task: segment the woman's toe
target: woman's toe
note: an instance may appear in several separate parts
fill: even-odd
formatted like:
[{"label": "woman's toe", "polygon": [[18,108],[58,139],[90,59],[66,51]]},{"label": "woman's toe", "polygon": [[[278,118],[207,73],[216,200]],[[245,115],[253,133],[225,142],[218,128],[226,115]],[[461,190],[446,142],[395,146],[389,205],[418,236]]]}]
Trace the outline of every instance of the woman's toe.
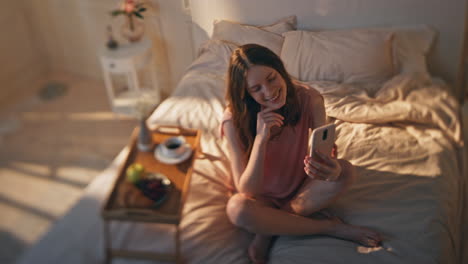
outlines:
[{"label": "woman's toe", "polygon": [[380,245],[380,240],[378,238],[372,237],[367,237],[366,242],[367,245],[372,247],[376,247]]}]

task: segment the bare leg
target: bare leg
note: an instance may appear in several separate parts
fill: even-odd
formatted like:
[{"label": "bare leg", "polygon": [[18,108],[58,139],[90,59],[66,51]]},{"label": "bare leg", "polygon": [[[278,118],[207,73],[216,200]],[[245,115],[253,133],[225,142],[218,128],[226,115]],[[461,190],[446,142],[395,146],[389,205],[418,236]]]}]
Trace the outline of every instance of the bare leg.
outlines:
[{"label": "bare leg", "polygon": [[227,212],[228,216],[232,223],[247,230],[252,233],[269,236],[280,235],[309,235],[320,234],[333,236],[347,240],[351,240],[367,246],[377,246],[381,239],[377,233],[366,228],[349,225],[344,223],[336,217],[330,219],[318,220],[305,217],[289,213],[285,211],[267,206],[241,194],[236,194],[228,201]]},{"label": "bare leg", "polygon": [[249,247],[249,256],[254,263],[265,263],[268,253],[273,235],[293,235],[324,234],[347,240],[357,242],[366,246],[376,246],[380,243],[381,239],[378,233],[363,227],[354,226],[343,223],[339,218],[328,215],[328,219],[321,220],[311,219],[305,217],[326,207],[339,197],[342,193],[346,191],[356,177],[354,169],[348,162],[342,160],[343,174],[337,182],[330,182],[314,180],[307,180],[300,189],[293,199],[284,206],[281,210],[277,209],[271,204],[258,200],[247,197],[241,194],[237,194],[232,197],[228,203],[227,209],[227,213],[232,223],[256,234],[256,236]]},{"label": "bare leg", "polygon": [[[271,245],[272,239],[275,237],[270,235],[265,235],[255,234],[254,238],[250,244],[248,250],[248,254],[251,261],[255,264],[259,264],[266,263],[268,259],[268,255]],[[271,201],[262,199],[257,199],[256,201],[264,206],[270,207],[274,208],[275,206]]]},{"label": "bare leg", "polygon": [[[267,263],[268,259],[268,255],[271,247],[274,236],[256,234],[254,238],[250,244],[248,250],[248,254],[250,259],[254,264],[258,264]],[[312,217],[320,217],[317,219],[330,219],[335,218],[337,221],[342,223],[342,221],[331,214],[325,210],[320,211]],[[274,208],[275,206],[274,204],[261,200],[256,200],[260,203],[265,203],[265,205]],[[294,211],[290,213],[295,213]]]},{"label": "bare leg", "polygon": [[284,205],[282,209],[299,215],[308,216],[327,207],[340,197],[344,192],[348,190],[351,184],[355,181],[356,175],[354,167],[348,162],[343,160],[339,160],[341,164],[343,172],[337,181],[331,182],[307,178],[296,194],[289,202]]},{"label": "bare leg", "polygon": [[[283,210],[305,216],[308,216],[326,208],[343,194],[355,180],[356,176],[355,168],[348,162],[344,160],[339,160],[343,170],[342,174],[338,180],[334,182],[330,182],[318,180],[307,179],[293,199],[283,206]],[[350,225],[346,224],[340,219],[325,212],[322,215],[341,223],[335,230],[335,232],[328,233],[328,235],[360,243],[366,246],[375,246],[379,244],[381,239],[379,234],[367,228]]]},{"label": "bare leg", "polygon": [[236,194],[231,197],[227,205],[227,214],[232,223],[247,230],[248,231],[255,234],[272,236],[277,235],[294,235],[317,234],[326,234],[332,232],[336,227],[337,223],[328,219],[324,220],[317,220],[311,219],[297,215],[278,209],[270,207],[252,198],[250,198],[242,194]]},{"label": "bare leg", "polygon": [[329,220],[315,220],[292,214],[280,209],[274,208],[262,201],[253,199],[241,194],[235,194],[229,201],[227,207],[227,214],[232,223],[256,235],[248,250],[249,256],[253,263],[265,263],[268,255],[272,237],[276,235],[293,235],[316,234],[325,234],[328,232],[332,232],[337,222]]},{"label": "bare leg", "polygon": [[268,259],[268,254],[270,249],[273,236],[263,235],[256,234],[248,249],[248,254],[251,261],[256,264],[265,263]]}]

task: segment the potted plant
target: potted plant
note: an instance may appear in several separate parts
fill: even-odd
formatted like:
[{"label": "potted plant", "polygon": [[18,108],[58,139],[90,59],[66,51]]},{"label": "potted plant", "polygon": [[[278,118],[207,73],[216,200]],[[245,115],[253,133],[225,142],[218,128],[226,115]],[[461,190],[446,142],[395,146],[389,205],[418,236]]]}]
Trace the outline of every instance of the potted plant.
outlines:
[{"label": "potted plant", "polygon": [[121,15],[125,16],[126,20],[121,29],[122,35],[131,42],[135,42],[139,41],[142,37],[144,32],[144,23],[134,18],[136,17],[141,20],[145,19],[142,14],[146,9],[142,3],[138,1],[134,0],[124,0],[120,5],[118,9],[111,11],[111,14],[113,17]]}]

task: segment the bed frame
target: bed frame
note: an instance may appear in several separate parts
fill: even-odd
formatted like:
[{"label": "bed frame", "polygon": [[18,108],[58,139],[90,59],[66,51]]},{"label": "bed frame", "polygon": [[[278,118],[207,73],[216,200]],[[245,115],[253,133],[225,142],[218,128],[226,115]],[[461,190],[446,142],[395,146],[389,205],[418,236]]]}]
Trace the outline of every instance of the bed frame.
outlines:
[{"label": "bed frame", "polygon": [[429,25],[437,31],[438,35],[428,57],[428,63],[431,74],[440,77],[449,82],[457,98],[462,102],[466,93],[464,80],[466,73],[465,65],[468,52],[464,43],[465,23],[465,0],[452,0],[448,1],[434,0],[346,0],[292,0],[288,1],[280,0],[190,0],[190,7],[193,25],[193,45],[195,50],[211,35],[214,19],[226,19],[254,25],[269,24],[281,18],[291,15],[297,15],[299,29],[314,30],[342,29],[349,28],[391,26],[425,24]]}]

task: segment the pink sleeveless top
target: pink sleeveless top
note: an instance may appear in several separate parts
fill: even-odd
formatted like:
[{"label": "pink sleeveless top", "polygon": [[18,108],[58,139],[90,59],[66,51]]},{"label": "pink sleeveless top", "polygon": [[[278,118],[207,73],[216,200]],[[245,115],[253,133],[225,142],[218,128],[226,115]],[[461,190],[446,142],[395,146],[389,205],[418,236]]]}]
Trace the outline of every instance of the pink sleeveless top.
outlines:
[{"label": "pink sleeveless top", "polygon": [[[313,126],[313,122],[312,107],[311,103],[313,96],[310,90],[311,88],[297,85],[296,90],[300,105],[301,115],[299,122],[293,127],[287,126],[283,128],[281,134],[267,143],[264,166],[264,183],[262,195],[277,199],[283,199],[287,198],[295,193],[307,176],[304,171],[304,158],[307,153],[308,137],[308,128]],[[224,115],[221,125],[221,135],[223,135],[222,128],[224,122],[231,119],[232,115],[230,111],[226,109]]]}]

